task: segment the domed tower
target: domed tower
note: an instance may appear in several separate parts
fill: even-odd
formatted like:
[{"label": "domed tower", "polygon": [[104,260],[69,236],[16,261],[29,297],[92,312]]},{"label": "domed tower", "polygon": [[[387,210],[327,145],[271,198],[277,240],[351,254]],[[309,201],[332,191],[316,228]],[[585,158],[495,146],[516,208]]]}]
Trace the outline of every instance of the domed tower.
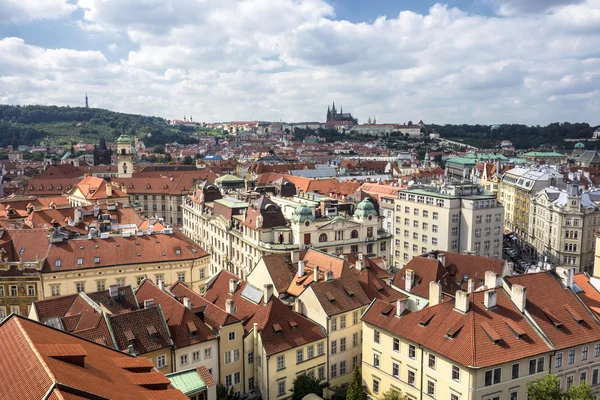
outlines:
[{"label": "domed tower", "polygon": [[133,139],[129,135],[123,134],[117,139],[117,153],[116,157],[118,166],[118,178],[127,178],[132,177],[133,170],[134,154],[132,143],[133,143]]},{"label": "domed tower", "polygon": [[308,206],[306,205],[299,205],[294,211],[292,217],[292,221],[296,223],[301,224],[305,223],[306,220],[313,222],[315,221],[315,218],[313,214],[313,210]]},{"label": "domed tower", "polygon": [[366,219],[371,220],[377,217],[378,215],[377,211],[373,203],[366,198],[358,204],[356,211],[354,213],[354,218],[363,220]]}]

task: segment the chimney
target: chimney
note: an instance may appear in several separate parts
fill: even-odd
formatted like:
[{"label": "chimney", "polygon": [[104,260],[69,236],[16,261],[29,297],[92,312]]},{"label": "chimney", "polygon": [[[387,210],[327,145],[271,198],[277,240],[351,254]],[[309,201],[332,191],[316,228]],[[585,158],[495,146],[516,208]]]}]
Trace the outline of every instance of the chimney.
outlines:
[{"label": "chimney", "polygon": [[485,276],[485,285],[487,289],[492,289],[496,288],[497,283],[496,274],[492,271],[486,271]]},{"label": "chimney", "polygon": [[326,275],[326,279],[328,282],[333,280],[334,279],[334,275],[333,271],[329,270],[330,271],[327,271]]},{"label": "chimney", "polygon": [[575,268],[571,267],[569,267],[566,272],[567,272],[567,279],[566,286],[570,288],[573,288],[574,282],[574,278]]},{"label": "chimney", "polygon": [[302,303],[301,299],[297,298],[296,297],[294,305],[294,309],[296,313],[302,314]]},{"label": "chimney", "polygon": [[519,310],[519,311],[524,312],[526,308],[526,289],[523,285],[513,284],[511,290],[511,299],[515,304]]},{"label": "chimney", "polygon": [[133,344],[129,344],[128,347],[128,353],[131,355],[135,356],[136,354],[134,349],[134,345]]},{"label": "chimney", "polygon": [[469,309],[469,298],[467,293],[461,290],[457,290],[456,292],[455,301],[455,309],[460,312],[465,313],[467,313]]},{"label": "chimney", "polygon": [[300,252],[298,251],[291,251],[290,254],[290,262],[294,264],[298,262],[299,260]]},{"label": "chimney", "polygon": [[304,262],[303,260],[299,260],[298,263],[298,269],[297,274],[298,278],[300,278],[304,275],[305,271],[305,267]]},{"label": "chimney", "polygon": [[408,306],[408,299],[398,299],[396,302],[396,317],[399,317],[407,310]]},{"label": "chimney", "polygon": [[446,255],[443,253],[439,253],[437,256],[437,258],[444,267],[446,266]]},{"label": "chimney", "polygon": [[415,277],[415,271],[411,269],[407,269],[405,273],[405,291],[410,292],[413,286]]},{"label": "chimney", "polygon": [[192,304],[191,305],[191,301],[188,297],[184,297],[183,299],[183,303],[185,307],[191,310]]},{"label": "chimney", "polygon": [[230,295],[234,294],[237,288],[237,283],[236,279],[230,279],[229,282],[229,293]]},{"label": "chimney", "polygon": [[231,315],[234,315],[235,311],[234,302],[235,301],[231,299],[227,299],[226,302],[226,312]]},{"label": "chimney", "polygon": [[77,207],[74,211],[74,223],[75,225],[81,222],[82,216],[82,209],[79,207]]},{"label": "chimney", "polygon": [[165,285],[163,280],[162,279],[158,279],[157,284],[158,282],[158,288],[162,291],[166,290],[165,289]]},{"label": "chimney", "polygon": [[117,285],[110,285],[109,288],[109,296],[112,298],[116,298],[118,295],[119,286]]},{"label": "chimney", "polygon": [[148,308],[153,306],[154,304],[154,303],[153,299],[148,299],[144,300],[144,308]]},{"label": "chimney", "polygon": [[467,282],[467,292],[470,293],[474,292],[475,290],[475,283],[473,279],[471,277]]},{"label": "chimney", "polygon": [[364,257],[363,253],[358,253],[357,256],[357,260],[355,265],[355,269],[358,271],[361,271],[365,266]]},{"label": "chimney", "polygon": [[441,284],[437,282],[433,281],[431,281],[429,285],[429,307],[434,306],[441,303],[443,298]]},{"label": "chimney", "polygon": [[112,185],[109,183],[107,181],[105,185],[106,189],[106,193],[107,197],[112,197]]},{"label": "chimney", "polygon": [[484,305],[487,310],[496,306],[496,302],[497,296],[496,290],[489,290],[484,293]]},{"label": "chimney", "polygon": [[264,305],[267,305],[270,299],[273,294],[273,285],[271,284],[265,284],[264,287]]},{"label": "chimney", "polygon": [[314,282],[318,282],[319,280],[319,266],[317,265],[315,265],[314,270],[314,274],[313,278]]}]

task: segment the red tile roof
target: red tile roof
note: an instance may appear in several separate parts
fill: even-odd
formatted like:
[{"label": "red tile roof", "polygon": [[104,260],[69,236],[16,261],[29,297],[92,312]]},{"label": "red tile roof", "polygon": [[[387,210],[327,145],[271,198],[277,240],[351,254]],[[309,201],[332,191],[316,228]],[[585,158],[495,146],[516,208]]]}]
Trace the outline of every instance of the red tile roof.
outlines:
[{"label": "red tile roof", "polygon": [[[130,372],[118,363],[125,359],[132,359],[128,355],[63,332],[19,316],[14,315],[0,323],[0,335],[3,339],[0,343],[0,350],[3,356],[0,360],[0,368],[5,384],[0,386],[0,398],[10,400],[38,400],[50,393],[51,398],[60,399],[63,392],[74,395],[66,398],[99,396],[116,400],[141,399],[150,399],[159,392],[162,399],[183,400],[187,398],[182,392],[172,389],[163,374],[158,372]],[[149,371],[154,371],[149,360],[142,360],[148,365]],[[148,388],[149,383],[153,388]]]},{"label": "red tile roof", "polygon": [[[600,340],[600,326],[589,312],[570,289],[563,287],[557,276],[549,272],[541,272],[539,273],[508,277],[506,279],[511,285],[516,284],[522,285],[527,289],[526,296],[527,301],[526,308],[540,328],[556,348],[563,349],[594,341]],[[578,321],[579,317],[583,319]]]},{"label": "red tile roof", "polygon": [[[469,295],[470,308],[466,314],[456,311],[454,301],[449,301],[412,313],[406,312],[399,318],[395,316],[396,307],[377,299],[363,317],[363,321],[418,344],[465,366],[486,367],[552,351],[518,310],[507,294],[501,289],[496,289],[496,307],[487,310],[483,304],[484,292],[475,292]],[[518,339],[510,326],[516,327],[525,335]],[[495,343],[492,338],[499,339]]]}]

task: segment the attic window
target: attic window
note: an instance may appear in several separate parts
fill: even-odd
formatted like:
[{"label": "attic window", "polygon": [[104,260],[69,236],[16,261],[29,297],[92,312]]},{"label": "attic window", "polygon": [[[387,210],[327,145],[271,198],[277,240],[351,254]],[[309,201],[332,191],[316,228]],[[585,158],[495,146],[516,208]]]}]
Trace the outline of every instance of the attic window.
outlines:
[{"label": "attic window", "polygon": [[140,245],[140,242],[138,241],[136,241],[136,245]]},{"label": "attic window", "polygon": [[166,256],[166,253],[164,252],[162,252],[162,256]]},{"label": "attic window", "polygon": [[158,334],[158,333],[154,325],[150,325],[146,327],[148,333],[150,337],[154,337],[153,336]]},{"label": "attic window", "polygon": [[327,299],[330,303],[333,303],[335,301],[335,297],[329,292],[328,291],[325,295]]},{"label": "attic window", "polygon": [[118,243],[114,244],[117,246],[115,247],[120,247],[120,244]]},{"label": "attic window", "polygon": [[100,258],[99,257],[95,257],[94,260],[95,263],[99,263],[100,262]]},{"label": "attic window", "polygon": [[190,250],[194,253],[197,253],[197,250],[194,248],[193,248]]},{"label": "attic window", "polygon": [[181,255],[181,249],[177,248],[175,250],[175,254],[177,255]]},{"label": "attic window", "polygon": [[77,261],[77,265],[82,265],[83,263],[83,258],[78,258]]},{"label": "attic window", "polygon": [[132,331],[128,329],[124,331],[125,338],[126,338],[128,342],[133,342],[135,340],[135,336]]},{"label": "attic window", "polygon": [[96,249],[100,247],[98,245],[94,245],[94,249],[95,247]]},{"label": "attic window", "polygon": [[295,321],[292,320],[290,321],[289,322],[290,327],[294,330],[296,330],[296,329],[298,325]]},{"label": "attic window", "polygon": [[426,314],[422,316],[419,321],[419,325],[424,327],[427,326],[436,314],[436,312],[431,312],[431,309],[430,312],[424,313]]},{"label": "attic window", "polygon": [[273,329],[276,333],[280,333],[282,330],[282,328],[280,324],[279,323],[275,323],[274,325],[273,323]]},{"label": "attic window", "polygon": [[61,260],[59,259],[58,258],[55,262],[55,267],[60,267],[61,265]]},{"label": "attic window", "polygon": [[135,254],[139,257],[142,255],[139,253]]},{"label": "attic window", "polygon": [[25,250],[25,248],[21,248],[19,252],[19,254],[22,254],[20,255],[24,254]]},{"label": "attic window", "polygon": [[480,324],[480,325],[490,339],[494,344],[498,344],[502,339],[500,335],[486,322],[484,322]]},{"label": "attic window", "polygon": [[392,310],[394,309],[394,305],[390,304],[389,304],[384,307],[381,312],[383,316],[384,315],[389,315]]},{"label": "attic window", "polygon": [[187,324],[188,329],[190,336],[194,337],[195,336],[198,334],[198,330],[195,324],[191,321],[190,320]]},{"label": "attic window", "polygon": [[510,320],[506,320],[505,322],[506,324],[509,328],[512,333],[519,339],[525,336],[525,331],[514,322]]},{"label": "attic window", "polygon": [[156,242],[158,245],[159,241],[160,240],[155,240],[155,244]]},{"label": "attic window", "polygon": [[450,327],[446,333],[446,336],[450,338],[455,338],[463,327],[464,326],[462,322],[458,322],[456,323]]},{"label": "attic window", "polygon": [[343,287],[346,293],[349,297],[353,297],[354,296],[354,292],[349,288],[345,286]]},{"label": "attic window", "polygon": [[562,322],[547,308],[543,308],[543,312],[548,320],[553,324],[556,329],[561,329],[563,326]]},{"label": "attic window", "polygon": [[565,305],[565,308],[573,318],[578,324],[582,324],[584,321],[580,314],[575,311],[570,305]]}]

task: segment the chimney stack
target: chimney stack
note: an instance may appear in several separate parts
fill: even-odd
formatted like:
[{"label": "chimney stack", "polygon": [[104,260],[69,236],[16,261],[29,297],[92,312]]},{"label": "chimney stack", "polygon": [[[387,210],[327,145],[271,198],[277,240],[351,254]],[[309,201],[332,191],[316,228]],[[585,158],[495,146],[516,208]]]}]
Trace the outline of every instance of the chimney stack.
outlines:
[{"label": "chimney stack", "polygon": [[441,284],[437,282],[433,281],[429,283],[429,307],[434,306],[441,303],[443,298]]},{"label": "chimney stack", "polygon": [[191,305],[191,301],[188,297],[184,297],[183,299],[183,303],[185,307],[191,310],[192,304]]},{"label": "chimney stack", "polygon": [[303,260],[299,260],[298,263],[298,269],[297,274],[299,279],[300,278],[304,275],[305,271],[305,264]]},{"label": "chimney stack", "polygon": [[107,197],[112,197],[112,184],[108,182],[107,181],[105,186],[106,188],[106,193]]},{"label": "chimney stack", "polygon": [[511,299],[515,304],[519,310],[519,311],[524,312],[526,308],[526,289],[523,285],[513,284],[511,290]]},{"label": "chimney stack", "polygon": [[319,280],[319,267],[320,266],[316,265],[314,267],[314,274],[313,278],[314,282],[318,282]]},{"label": "chimney stack", "polygon": [[290,262],[294,264],[298,262],[299,260],[300,252],[298,251],[291,251],[290,254]]},{"label": "chimney stack", "polygon": [[301,299],[297,298],[295,299],[294,308],[295,312],[302,314],[302,303]]},{"label": "chimney stack", "polygon": [[361,271],[364,267],[365,265],[364,261],[364,257],[363,253],[358,253],[357,256],[357,260],[355,264],[355,268],[357,271]]},{"label": "chimney stack", "polygon": [[144,308],[148,308],[153,306],[154,304],[154,303],[153,299],[146,299],[145,301],[144,299],[143,305],[144,303]]},{"label": "chimney stack", "polygon": [[471,277],[467,282],[467,292],[470,293],[474,292],[475,290],[475,283],[473,279]]},{"label": "chimney stack", "polygon": [[271,284],[265,284],[264,287],[264,305],[267,305],[270,299],[273,294],[273,285]]},{"label": "chimney stack", "polygon": [[165,285],[163,280],[162,279],[158,279],[157,284],[158,282],[158,286],[161,291],[164,291],[165,289]]},{"label": "chimney stack", "polygon": [[458,311],[463,313],[467,313],[469,309],[469,301],[468,294],[465,292],[461,290],[457,290],[456,292],[455,301],[455,309]]},{"label": "chimney stack", "polygon": [[234,315],[235,311],[234,302],[235,301],[231,299],[227,299],[226,302],[226,312],[231,315]]},{"label": "chimney stack", "polygon": [[396,317],[399,317],[407,310],[408,306],[408,299],[406,298],[404,299],[398,299],[396,302]]},{"label": "chimney stack", "polygon": [[484,305],[487,310],[496,306],[497,296],[496,290],[487,290],[484,294]]},{"label": "chimney stack", "polygon": [[229,280],[229,293],[230,295],[234,294],[237,288],[237,283],[236,279],[233,279],[233,278]]},{"label": "chimney stack", "polygon": [[567,279],[566,286],[570,288],[573,288],[574,284],[574,280],[575,268],[571,267],[570,266],[567,270]]},{"label": "chimney stack", "polygon": [[405,273],[405,291],[410,292],[413,286],[415,277],[415,271],[411,269],[407,269]]},{"label": "chimney stack", "polygon": [[486,271],[485,276],[485,285],[487,289],[495,289],[497,286],[497,281],[496,274],[492,271]]}]

